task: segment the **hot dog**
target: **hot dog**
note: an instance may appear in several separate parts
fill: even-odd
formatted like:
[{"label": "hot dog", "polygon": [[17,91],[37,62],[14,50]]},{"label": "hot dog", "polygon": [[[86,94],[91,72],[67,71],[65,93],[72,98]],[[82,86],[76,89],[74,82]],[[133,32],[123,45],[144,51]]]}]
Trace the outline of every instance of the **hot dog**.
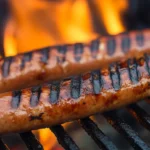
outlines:
[{"label": "hot dog", "polygon": [[115,63],[111,64],[108,69],[103,69],[94,71],[67,79],[60,82],[56,82],[56,81],[51,84],[40,87],[36,87],[29,89],[25,89],[20,91],[16,91],[5,93],[0,94],[0,135],[15,132],[21,132],[41,128],[48,127],[76,119],[85,117],[96,113],[114,109],[137,101],[145,98],[150,96],[150,55],[146,55],[138,60],[132,59],[127,60],[129,61]]},{"label": "hot dog", "polygon": [[76,75],[96,69],[107,67],[111,62],[117,61],[123,59],[127,59],[133,57],[139,58],[141,56],[146,52],[149,53],[150,49],[150,43],[149,45],[150,37],[150,31],[149,29],[141,31],[135,31],[114,36],[102,37],[85,44],[81,43],[78,43],[74,45],[55,46],[41,49],[42,50],[36,50],[28,53],[22,54],[12,57],[8,57],[0,61],[0,93],[10,91],[15,89],[18,90],[22,88],[26,88],[48,82],[56,80],[60,80],[71,76]]}]

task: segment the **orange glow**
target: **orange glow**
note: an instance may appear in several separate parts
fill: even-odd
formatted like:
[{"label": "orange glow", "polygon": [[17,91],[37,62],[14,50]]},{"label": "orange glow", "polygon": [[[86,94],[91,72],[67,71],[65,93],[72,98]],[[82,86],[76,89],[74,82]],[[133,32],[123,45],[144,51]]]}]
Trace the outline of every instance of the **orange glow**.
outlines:
[{"label": "orange glow", "polygon": [[[39,139],[41,143],[44,147],[44,150],[49,150],[53,149],[55,145],[57,140],[55,136],[51,131],[49,128],[45,128],[47,129],[42,129],[38,130],[39,138]],[[68,122],[62,125],[65,129],[71,124],[72,124],[72,122]]]},{"label": "orange glow", "polygon": [[105,26],[109,34],[113,35],[125,31],[125,28],[122,23],[121,18],[121,11],[122,11],[127,8],[128,5],[127,0],[116,0],[115,2],[112,0],[103,0],[100,2],[96,1],[97,3],[98,8],[102,15],[101,15]]},{"label": "orange glow", "polygon": [[57,140],[55,136],[50,130],[51,129],[46,128],[48,129],[42,129],[38,130],[39,135],[39,139],[41,143],[43,146],[44,150],[51,150],[55,145]]},{"label": "orange glow", "polygon": [[[12,13],[11,19],[15,22],[15,24],[11,24],[13,31],[6,31],[7,33],[5,37],[6,41],[11,37],[11,41],[9,41],[9,45],[15,45],[17,49],[17,52],[21,52],[30,51],[34,49],[41,48],[46,46],[59,44],[79,42],[85,42],[92,39],[97,35],[93,32],[89,9],[86,1],[79,0],[74,2],[69,0],[56,2],[51,1],[25,0],[19,1],[21,0],[10,0],[10,5]],[[14,53],[9,53],[5,55],[14,55]],[[9,46],[5,46],[6,49],[9,49]],[[14,38],[13,33],[15,36]]]},{"label": "orange glow", "polygon": [[14,36],[14,28],[13,27],[15,26],[12,26],[13,23],[11,19],[7,24],[6,28],[5,26],[4,39],[4,43],[5,55],[8,56],[12,56],[17,54],[17,50]]},{"label": "orange glow", "polygon": [[78,1],[72,5],[72,7],[70,11],[71,15],[68,19],[70,20],[69,23],[69,24],[65,24],[65,26],[67,25],[67,29],[66,31],[62,30],[64,32],[65,40],[66,44],[68,42],[68,38],[70,43],[79,42],[85,42],[90,40],[96,36],[93,32],[92,29],[92,23],[91,21],[89,9],[87,4],[86,1],[82,0],[80,1]]}]

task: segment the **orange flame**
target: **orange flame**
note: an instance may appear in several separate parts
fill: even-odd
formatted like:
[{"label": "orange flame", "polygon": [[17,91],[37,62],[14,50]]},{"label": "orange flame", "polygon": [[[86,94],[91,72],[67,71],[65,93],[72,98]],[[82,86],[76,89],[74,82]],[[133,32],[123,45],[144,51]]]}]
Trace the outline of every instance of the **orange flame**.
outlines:
[{"label": "orange flame", "polygon": [[[98,35],[93,32],[93,27],[92,23],[89,9],[86,1],[82,0],[72,1],[69,0],[56,2],[47,1],[29,0],[10,0],[10,3],[12,14],[6,26],[4,37],[4,47],[6,56],[12,56],[18,53],[28,51],[35,49],[40,48],[51,45],[58,44],[67,43],[82,42],[86,42],[92,39]],[[107,30],[109,34],[116,34],[124,31],[125,29],[121,21],[121,17],[120,15],[123,10],[127,8],[127,0],[116,0],[115,3],[111,0],[103,0],[101,1],[95,0],[103,21]],[[57,142],[56,138],[52,132],[48,129],[41,129],[34,132],[38,132],[40,141],[44,147],[44,150],[51,150]]]},{"label": "orange flame", "polygon": [[48,129],[42,129],[38,130],[39,134],[39,139],[41,143],[44,147],[44,150],[51,150],[55,145],[57,140],[55,136],[50,130],[51,129],[46,128]]},{"label": "orange flame", "polygon": [[14,34],[14,30],[13,21],[10,19],[7,24],[6,29],[5,27],[4,38],[4,45],[5,55],[8,56],[12,56],[17,54],[16,42],[15,41]]},{"label": "orange flame", "polygon": [[[49,1],[27,0],[10,0],[10,4],[12,12],[11,18],[15,23],[7,26],[6,28],[5,41],[11,38],[11,41],[9,41],[9,45],[15,45],[18,52],[30,51],[34,49],[40,48],[51,45],[68,43],[81,42],[85,42],[90,40],[97,35],[93,32],[91,19],[89,10],[86,1],[65,1],[53,2]],[[5,43],[5,49],[9,49],[8,45]],[[14,53],[6,53],[6,55],[14,55]]]},{"label": "orange flame", "polygon": [[116,0],[115,2],[112,0],[102,0],[101,2],[97,1],[96,2],[98,9],[99,7],[99,11],[102,15],[101,14],[106,30],[107,28],[108,33],[112,35],[117,34],[121,32],[125,31],[125,28],[122,23],[121,18],[121,12],[125,10],[126,8],[127,10],[128,5],[127,0]]}]

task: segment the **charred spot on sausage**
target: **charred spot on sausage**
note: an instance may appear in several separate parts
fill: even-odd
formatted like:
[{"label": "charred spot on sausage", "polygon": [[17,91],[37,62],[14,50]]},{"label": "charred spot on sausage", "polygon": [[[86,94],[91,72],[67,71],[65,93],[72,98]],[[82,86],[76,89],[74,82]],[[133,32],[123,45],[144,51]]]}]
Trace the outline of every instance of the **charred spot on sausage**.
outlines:
[{"label": "charred spot on sausage", "polygon": [[144,36],[142,31],[138,32],[137,31],[136,37],[136,41],[138,45],[139,46],[143,46],[144,44]]},{"label": "charred spot on sausage", "polygon": [[75,48],[74,53],[75,60],[78,62],[79,60],[80,62],[81,57],[82,59],[83,49],[83,44],[79,43],[76,43],[74,47]]},{"label": "charred spot on sausage", "polygon": [[50,103],[55,104],[58,102],[59,95],[60,91],[60,82],[53,82],[51,85],[50,90],[51,88],[50,93]]},{"label": "charred spot on sausage", "polygon": [[93,86],[93,90],[95,94],[99,94],[102,88],[101,78],[100,75],[100,71],[98,70],[96,70],[92,72],[92,80]]},{"label": "charred spot on sausage", "polygon": [[129,59],[128,61],[128,65],[130,78],[133,84],[139,83],[138,82],[138,77],[137,64],[135,59]]},{"label": "charred spot on sausage", "polygon": [[111,37],[109,39],[108,37],[107,44],[107,51],[108,55],[112,56],[114,53],[116,49],[116,42],[115,38]]},{"label": "charred spot on sausage", "polygon": [[126,34],[124,35],[123,35],[121,43],[121,47],[123,52],[126,53],[130,50],[131,45],[131,41],[129,36],[130,35]]},{"label": "charred spot on sausage", "polygon": [[99,40],[95,39],[97,40],[93,40],[91,43],[91,49],[90,47],[92,57],[95,58],[97,57],[97,53],[99,48],[99,44],[100,44]]},{"label": "charred spot on sausage", "polygon": [[16,107],[17,109],[20,103],[21,95],[22,92],[20,91],[13,91],[12,95],[11,106],[11,107],[16,109]]},{"label": "charred spot on sausage", "polygon": [[118,70],[117,65],[116,63],[112,63],[110,66],[110,75],[112,82],[113,87],[115,90],[119,90],[120,88],[120,78]]},{"label": "charred spot on sausage", "polygon": [[75,98],[76,99],[80,97],[80,93],[81,83],[81,76],[74,76],[73,78],[72,76],[71,85],[71,94],[72,98]]},{"label": "charred spot on sausage", "polygon": [[2,71],[3,77],[7,77],[9,75],[10,67],[11,64],[13,60],[12,57],[6,57],[4,60],[4,62],[2,66]]},{"label": "charred spot on sausage", "polygon": [[30,99],[30,103],[31,107],[34,107],[38,105],[39,100],[41,92],[41,87],[35,87],[31,89],[32,94]]},{"label": "charred spot on sausage", "polygon": [[49,57],[49,53],[50,47],[45,47],[47,48],[43,48],[41,51],[42,57],[41,56],[41,61],[46,64]]},{"label": "charred spot on sausage", "polygon": [[42,117],[44,113],[40,113],[40,114],[36,116],[30,115],[29,118],[30,121],[39,120],[43,121],[42,120]]},{"label": "charred spot on sausage", "polygon": [[150,56],[147,54],[145,54],[145,58],[147,69],[150,76]]},{"label": "charred spot on sausage", "polygon": [[67,51],[67,46],[65,45],[61,46],[58,46],[57,49],[58,53],[62,55],[61,56],[57,56],[57,61],[58,63],[62,63],[66,60],[65,55]]},{"label": "charred spot on sausage", "polygon": [[26,62],[27,62],[31,61],[32,57],[32,52],[28,52],[27,54],[26,52],[23,56],[22,61],[20,67],[22,70],[24,67]]}]

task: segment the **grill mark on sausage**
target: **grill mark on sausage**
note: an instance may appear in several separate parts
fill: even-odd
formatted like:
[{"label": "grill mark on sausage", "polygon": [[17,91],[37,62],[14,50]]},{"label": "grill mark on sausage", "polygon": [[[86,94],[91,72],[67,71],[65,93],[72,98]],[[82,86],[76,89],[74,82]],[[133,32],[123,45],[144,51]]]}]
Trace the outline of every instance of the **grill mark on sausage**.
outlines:
[{"label": "grill mark on sausage", "polygon": [[129,59],[128,61],[128,65],[130,78],[133,84],[137,84],[138,82],[138,77],[137,64],[135,59]]},{"label": "grill mark on sausage", "polygon": [[116,49],[116,39],[114,37],[110,37],[109,39],[108,37],[107,44],[107,51],[108,55],[112,56],[114,53]]},{"label": "grill mark on sausage", "polygon": [[31,61],[33,52],[27,52],[29,53],[25,53],[23,56],[20,68],[23,69],[25,67],[25,63]]},{"label": "grill mark on sausage", "polygon": [[[22,101],[23,105],[16,110],[10,109],[9,104],[12,92],[7,93],[0,97],[2,103],[1,108],[1,135],[6,133],[21,132],[36,129],[40,127],[52,126],[58,124],[64,123],[64,122],[73,120],[100,112],[108,111],[108,110],[120,107],[127,104],[132,103],[145,98],[150,95],[149,91],[150,91],[149,75],[147,76],[148,72],[145,67],[146,65],[145,59],[140,59],[142,60],[137,60],[137,69],[140,73],[141,76],[144,73],[147,77],[142,76],[141,80],[138,80],[138,84],[134,86],[133,82],[130,82],[129,86],[124,86],[127,81],[131,81],[131,77],[129,77],[128,71],[130,65],[134,64],[134,62],[122,62],[117,64],[118,70],[121,74],[120,73],[121,83],[121,87],[119,91],[115,91],[112,85],[112,82],[110,76],[110,70],[106,69],[101,70],[101,77],[104,81],[103,84],[103,88],[100,93],[101,94],[95,95],[91,86],[86,89],[90,89],[90,92],[82,92],[82,97],[76,100],[76,101],[71,97],[70,92],[70,81],[64,82],[62,88],[61,87],[62,92],[59,99],[61,102],[56,105],[51,105],[48,101],[48,97],[49,89],[46,87],[44,92],[44,88],[42,88],[42,93],[40,98],[40,102],[37,108],[32,108],[28,107],[28,95],[29,91],[27,88],[27,93],[22,91]],[[82,80],[84,83],[84,88],[89,82],[92,74],[90,73],[90,79],[89,76],[84,76],[84,80]],[[77,80],[81,82],[81,80],[78,76]],[[2,126],[6,124],[6,128]],[[83,86],[80,85],[81,90]],[[2,107],[4,103],[4,108]],[[11,129],[10,127],[9,123],[11,125]]]},{"label": "grill mark on sausage", "polygon": [[34,87],[31,89],[32,95],[31,93],[30,103],[31,107],[34,107],[38,105],[39,100],[41,92],[41,87]]},{"label": "grill mark on sausage", "polygon": [[144,36],[142,31],[138,32],[136,34],[136,41],[139,47],[140,45],[141,47],[144,46]]},{"label": "grill mark on sausage", "polygon": [[13,60],[12,57],[7,57],[7,59],[6,57],[2,66],[2,70],[3,76],[4,78],[8,76],[9,75],[10,67],[11,64]]},{"label": "grill mark on sausage", "polygon": [[[71,80],[71,86],[70,84],[71,92],[71,97],[75,99],[79,98],[81,95],[82,82],[86,82],[86,80],[90,80],[89,76],[92,76],[92,84],[94,91],[93,89],[93,94],[99,94],[104,90],[112,90],[110,89],[118,90],[123,86],[129,84],[137,84],[140,80],[141,78],[149,75],[146,66],[146,62],[144,58],[142,58],[138,60],[133,59],[129,59],[129,60],[124,62],[116,63],[111,64],[109,69],[104,69],[100,71],[99,70],[93,71],[90,73],[84,75],[85,80],[84,78],[81,83],[81,75],[79,76],[75,76],[70,79],[64,80],[64,82],[70,80]],[[57,104],[58,100],[59,100],[60,88],[60,82],[53,82],[50,87],[50,95],[49,102],[52,104]],[[32,94],[31,96],[30,103],[31,107],[37,106],[40,98],[40,94],[42,93],[41,88],[42,87],[35,87],[31,89]],[[11,103],[12,108],[18,108],[18,107],[20,103],[21,95],[21,91],[16,91],[12,92],[13,95]],[[147,57],[150,57],[148,54]],[[30,120],[34,120],[34,118]],[[36,120],[36,115],[35,118]]]},{"label": "grill mark on sausage", "polygon": [[43,48],[41,51],[42,57],[41,58],[41,62],[45,63],[46,65],[48,58],[49,60],[49,51],[50,47],[45,47],[47,48]]},{"label": "grill mark on sausage", "polygon": [[148,74],[148,70],[145,59],[143,56],[142,58],[141,58],[137,60],[138,66],[137,67],[139,80],[140,79],[143,77],[148,77],[149,73]]},{"label": "grill mark on sausage", "polygon": [[131,45],[131,41],[129,36],[130,35],[126,34],[124,35],[123,35],[121,43],[121,48],[124,53],[127,53],[130,49]]},{"label": "grill mark on sausage", "polygon": [[99,94],[101,92],[102,86],[100,75],[100,71],[98,70],[94,71],[92,73],[92,80],[93,86],[93,90],[95,94]]},{"label": "grill mark on sausage", "polygon": [[81,81],[81,76],[74,76],[73,78],[72,76],[71,83],[71,94],[72,98],[76,99],[80,97]]},{"label": "grill mark on sausage", "polygon": [[50,90],[51,88],[50,95],[50,103],[55,104],[58,102],[59,95],[60,91],[60,82],[53,82],[51,85]]},{"label": "grill mark on sausage", "polygon": [[75,50],[74,51],[75,56],[74,56],[76,61],[78,62],[78,60],[79,62],[82,57],[83,51],[83,44],[79,43],[76,43],[74,46]]},{"label": "grill mark on sausage", "polygon": [[81,75],[81,83],[82,87],[80,89],[80,95],[89,94],[93,93],[93,87],[92,80],[92,76],[91,75],[93,74],[89,73],[84,73],[86,74]]},{"label": "grill mark on sausage", "polygon": [[129,75],[129,70],[128,66],[127,61],[123,62],[125,61],[121,62],[118,64],[118,69],[120,76],[120,83],[121,87],[124,86],[129,86],[127,85],[131,84],[130,73]]},{"label": "grill mark on sausage", "polygon": [[[55,46],[47,48],[42,49],[38,51],[34,51],[20,55],[23,58],[19,68],[16,74],[13,74],[13,73],[15,69],[14,68],[10,70],[10,66],[11,62],[7,61],[8,57],[0,62],[4,62],[1,69],[2,69],[1,78],[1,83],[0,85],[1,91],[0,93],[9,91],[15,89],[17,90],[21,88],[26,88],[30,86],[36,86],[43,83],[42,82],[43,77],[45,74],[45,82],[62,79],[60,78],[64,77],[68,77],[74,75],[72,74],[76,75],[81,72],[83,73],[82,69],[82,65],[88,66],[84,69],[85,73],[86,71],[90,71],[93,69],[98,69],[98,64],[100,64],[99,67],[103,67],[103,59],[105,62],[104,66],[108,66],[109,62],[118,61],[118,60],[123,58],[126,53],[125,60],[127,57],[127,59],[134,55],[131,48],[133,46],[135,49],[135,57],[138,57],[139,53],[141,54],[140,50],[144,53],[148,51],[149,49],[147,42],[149,38],[149,34],[150,30],[145,30],[141,31],[140,31],[122,34],[115,36],[111,36],[107,38],[94,40],[90,43],[89,43],[85,46],[87,46],[91,45],[87,48],[91,51],[91,55],[88,54],[90,53],[83,53],[88,49],[84,48],[84,44],[78,43],[74,45],[71,44],[71,47],[67,46],[67,50],[62,50],[64,48],[60,48],[61,50],[60,49]],[[20,83],[22,79],[28,81],[27,76],[32,72],[36,71],[32,75],[35,80],[28,85],[28,84],[21,85],[21,87],[19,83],[14,84],[17,79]],[[49,54],[50,48],[55,48],[53,49],[54,53],[54,57],[49,58]],[[29,66],[25,65],[25,63],[31,61],[34,69],[33,71]],[[122,48],[121,45],[117,46],[117,44],[126,43],[128,45],[119,50],[118,47]],[[116,45],[117,47],[117,51],[123,51],[124,48],[125,53],[124,55],[117,53],[115,53],[116,49]],[[100,40],[102,44],[101,51],[99,51],[99,44]],[[55,77],[55,75],[49,75],[50,73],[54,74],[56,70],[58,74],[60,74]],[[140,45],[145,44],[144,48],[139,48],[138,43],[140,43]],[[36,57],[40,58],[40,63],[39,60],[36,66],[36,61],[35,56]],[[90,63],[94,64],[92,69],[92,64],[91,67],[85,64]],[[114,56],[112,57],[105,57],[106,53],[110,56],[114,54]],[[19,65],[20,61],[19,59],[19,63],[15,61],[13,66],[14,66],[18,63]],[[80,60],[82,59],[82,56],[85,56],[81,64]],[[72,54],[72,47],[77,50],[74,50],[73,55]],[[14,60],[19,57],[18,56],[14,56],[13,58]],[[148,59],[146,59],[147,66],[149,66]],[[12,86],[9,86],[9,82],[12,82],[13,84]],[[121,39],[121,43],[117,42],[120,37]],[[72,68],[74,68],[74,66],[78,68],[79,68],[79,70],[73,69]],[[48,63],[52,63],[47,65],[46,65],[41,62]],[[71,62],[73,56],[76,62],[72,61]],[[41,72],[38,76],[39,71],[43,71],[41,77]],[[93,57],[97,58],[99,59],[90,59]],[[70,67],[72,71],[67,71]],[[65,57],[66,58],[67,56],[68,60],[66,61]],[[103,53],[100,56],[99,53]],[[136,46],[137,48],[139,50],[136,50]],[[39,52],[41,55],[39,57]],[[4,77],[9,77],[5,79]],[[69,55],[72,56],[69,58]],[[23,70],[21,69],[25,69],[25,71]],[[67,45],[64,46],[65,48]],[[129,47],[129,49],[126,48]],[[70,53],[68,52],[71,51]],[[131,55],[130,53],[131,50]],[[34,57],[31,56],[33,55]],[[29,80],[30,81],[30,77]]]},{"label": "grill mark on sausage", "polygon": [[150,56],[147,54],[145,54],[145,58],[147,69],[150,76]]},{"label": "grill mark on sausage", "polygon": [[113,87],[115,90],[119,90],[120,88],[120,78],[118,70],[117,65],[118,64],[114,63],[110,65],[110,75],[112,82]]},{"label": "grill mark on sausage", "polygon": [[30,115],[29,118],[30,121],[39,120],[43,121],[41,120],[43,120],[42,115],[43,117],[44,113],[40,113],[39,115],[35,116]]},{"label": "grill mark on sausage", "polygon": [[57,49],[58,53],[62,55],[61,56],[57,56],[57,59],[58,63],[61,63],[65,62],[66,59],[65,56],[67,50],[67,46],[65,45],[63,46],[58,46]]},{"label": "grill mark on sausage", "polygon": [[21,95],[22,92],[20,91],[14,91],[13,93],[12,91],[12,95],[11,106],[12,108],[17,109],[18,108],[20,103]]},{"label": "grill mark on sausage", "polygon": [[98,51],[99,47],[100,41],[96,39],[95,41],[94,39],[91,43],[91,49],[90,47],[91,51],[91,54],[93,58],[96,58],[97,56]]},{"label": "grill mark on sausage", "polygon": [[104,69],[106,70],[102,70],[101,73],[102,89],[107,91],[108,90],[113,89],[112,81],[110,76],[109,69]]}]

